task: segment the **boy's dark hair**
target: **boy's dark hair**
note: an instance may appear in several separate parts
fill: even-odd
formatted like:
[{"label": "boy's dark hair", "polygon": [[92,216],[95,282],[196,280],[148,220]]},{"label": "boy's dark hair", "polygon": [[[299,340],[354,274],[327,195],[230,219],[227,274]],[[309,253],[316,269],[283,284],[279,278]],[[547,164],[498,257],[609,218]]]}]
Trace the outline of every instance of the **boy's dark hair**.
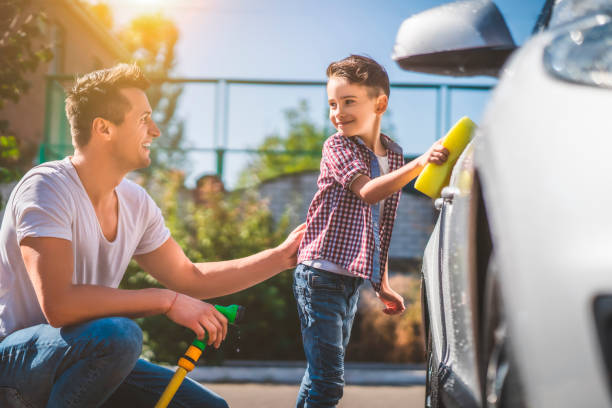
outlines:
[{"label": "boy's dark hair", "polygon": [[390,92],[389,79],[386,70],[374,60],[368,57],[357,55],[352,55],[339,61],[333,62],[328,66],[326,73],[328,78],[336,77],[345,78],[351,83],[363,85],[368,87],[373,91],[368,93],[371,97],[375,97],[383,93],[389,96]]},{"label": "boy's dark hair", "polygon": [[66,114],[71,128],[71,132],[75,146],[80,147],[86,146],[90,139],[93,120],[98,117],[108,120],[117,125],[121,125],[125,115],[131,107],[127,98],[119,92],[123,88],[138,88],[145,91],[150,84],[139,67],[134,64],[119,64],[111,68],[94,71],[77,78],[72,89],[67,92],[66,102]]}]

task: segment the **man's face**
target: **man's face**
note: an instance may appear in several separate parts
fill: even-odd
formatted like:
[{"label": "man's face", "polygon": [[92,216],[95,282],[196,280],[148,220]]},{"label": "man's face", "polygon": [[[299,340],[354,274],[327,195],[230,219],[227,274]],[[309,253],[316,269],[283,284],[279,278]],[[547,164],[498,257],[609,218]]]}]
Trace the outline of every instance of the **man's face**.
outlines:
[{"label": "man's face", "polygon": [[126,88],[119,91],[127,98],[131,106],[130,110],[125,114],[124,119],[121,125],[115,125],[112,140],[111,138],[113,158],[126,170],[129,171],[149,166],[151,161],[149,156],[152,141],[161,134],[159,129],[151,118],[152,110],[148,101],[145,92],[137,88]]},{"label": "man's face", "polygon": [[356,136],[363,136],[372,132],[375,128],[376,120],[384,111],[377,111],[377,104],[382,96],[377,97],[373,97],[368,94],[368,87],[362,85],[351,83],[346,78],[332,77],[327,84],[327,88],[330,120],[336,129],[347,137]]}]

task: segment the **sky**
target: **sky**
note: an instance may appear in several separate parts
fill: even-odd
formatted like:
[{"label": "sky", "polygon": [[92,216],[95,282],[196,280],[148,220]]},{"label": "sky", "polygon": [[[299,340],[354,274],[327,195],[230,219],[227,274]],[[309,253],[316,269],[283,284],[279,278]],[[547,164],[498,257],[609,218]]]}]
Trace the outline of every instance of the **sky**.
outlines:
[{"label": "sky", "polygon": [[[386,67],[391,83],[454,83],[494,85],[495,80],[487,77],[461,79],[413,73],[401,70],[391,57],[397,31],[403,20],[411,15],[448,2],[444,0],[257,0],[106,0],[113,10],[115,25],[119,27],[138,15],[160,11],[176,23],[181,34],[177,47],[177,64],[173,76],[193,78],[222,78],[325,81],[325,69],[329,63],[354,53],[368,55]],[[214,85],[194,84],[185,87],[177,112],[185,124],[185,146],[199,148],[209,148],[219,145],[239,149],[256,147],[268,134],[286,132],[285,110],[297,107],[300,100],[308,101],[312,121],[322,126],[328,126],[325,88],[248,85],[229,86],[227,102],[215,102],[216,91]],[[408,154],[420,154],[437,139],[435,113],[435,91],[393,89],[387,123],[392,124],[393,136]],[[545,0],[496,0],[496,4],[505,18],[515,42],[521,45],[528,37]],[[478,123],[489,95],[488,91],[453,91],[451,95],[450,124],[466,114]],[[191,187],[198,176],[215,171],[215,154],[197,151],[188,155],[187,185]],[[238,173],[252,157],[245,153],[226,154],[223,178],[229,188],[235,185]],[[217,105],[227,107],[227,122],[219,121],[215,128],[215,109]],[[225,140],[219,137],[219,126],[225,126]]]}]

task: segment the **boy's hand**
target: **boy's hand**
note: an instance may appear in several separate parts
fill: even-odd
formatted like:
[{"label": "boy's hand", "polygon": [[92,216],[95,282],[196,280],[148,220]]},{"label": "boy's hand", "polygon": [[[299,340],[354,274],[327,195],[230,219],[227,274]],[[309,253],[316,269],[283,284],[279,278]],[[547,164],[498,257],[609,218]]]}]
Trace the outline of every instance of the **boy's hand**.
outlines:
[{"label": "boy's hand", "polygon": [[431,146],[429,150],[419,157],[419,163],[423,168],[427,163],[432,163],[440,165],[447,161],[449,155],[449,151],[442,145],[441,141],[437,141]]},{"label": "boy's hand", "polygon": [[388,287],[385,289],[384,284],[380,291],[381,292],[377,293],[378,298],[382,301],[385,306],[383,310],[384,313],[390,315],[401,314],[405,309],[403,297],[392,289]]},{"label": "boy's hand", "polygon": [[288,236],[283,243],[279,245],[278,249],[282,252],[283,256],[283,260],[286,265],[284,269],[288,269],[294,267],[297,263],[297,251],[304,235],[306,227],[306,223],[303,223],[294,229]]}]

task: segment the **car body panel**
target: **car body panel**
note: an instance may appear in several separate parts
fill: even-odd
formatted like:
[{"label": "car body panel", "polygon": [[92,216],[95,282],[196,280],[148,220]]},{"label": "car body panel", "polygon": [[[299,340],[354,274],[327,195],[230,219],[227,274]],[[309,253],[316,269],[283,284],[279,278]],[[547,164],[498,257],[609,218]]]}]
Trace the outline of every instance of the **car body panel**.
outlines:
[{"label": "car body panel", "polygon": [[[561,9],[552,15],[551,26],[533,35],[504,65],[499,83],[494,89],[476,135],[455,166],[447,193],[437,223],[424,254],[423,268],[432,337],[432,350],[446,370],[439,370],[441,389],[448,401],[461,401],[468,392],[472,401],[459,406],[479,406],[482,393],[478,365],[478,343],[482,322],[478,321],[478,298],[482,296],[475,282],[477,246],[482,237],[476,236],[476,203],[482,193],[494,249],[494,257],[511,349],[525,393],[525,405],[539,407],[612,406],[609,377],[598,336],[593,307],[596,296],[612,294],[612,160],[607,157],[612,148],[612,89],[565,79],[548,71],[544,62],[544,52],[559,35],[573,34],[579,46],[580,31],[593,22],[593,12],[607,14],[594,19],[603,25],[612,15],[612,1],[590,0],[590,4],[573,0],[561,0],[553,4]],[[572,12],[583,17],[571,19]]]},{"label": "car body panel", "polygon": [[476,160],[482,179],[483,191],[501,272],[500,277],[503,299],[512,313],[508,315],[511,333],[528,392],[535,406],[575,407],[589,401],[590,406],[606,406],[610,404],[600,347],[596,342],[592,302],[597,293],[612,293],[612,218],[609,211],[612,206],[612,162],[604,152],[612,151],[612,91],[563,81],[552,77],[544,69],[541,61],[544,47],[556,34],[549,31],[533,38],[510,59],[488,105],[481,126],[483,137],[477,148]]},{"label": "car body panel", "polygon": [[469,235],[474,233],[467,223],[473,211],[473,200],[470,194],[474,178],[473,156],[474,152],[474,142],[472,140],[456,162],[449,187],[445,188],[442,207],[436,225],[424,254],[423,263],[423,274],[428,289],[427,298],[430,315],[439,316],[430,323],[434,345],[433,349],[437,351],[437,357],[442,364],[450,369],[451,375],[439,380],[448,395],[461,402],[461,406],[476,406],[481,399],[476,391],[479,387],[476,357],[473,346],[475,342],[473,308],[473,283],[470,277],[462,273],[473,265],[473,250],[470,246],[474,240]]}]

